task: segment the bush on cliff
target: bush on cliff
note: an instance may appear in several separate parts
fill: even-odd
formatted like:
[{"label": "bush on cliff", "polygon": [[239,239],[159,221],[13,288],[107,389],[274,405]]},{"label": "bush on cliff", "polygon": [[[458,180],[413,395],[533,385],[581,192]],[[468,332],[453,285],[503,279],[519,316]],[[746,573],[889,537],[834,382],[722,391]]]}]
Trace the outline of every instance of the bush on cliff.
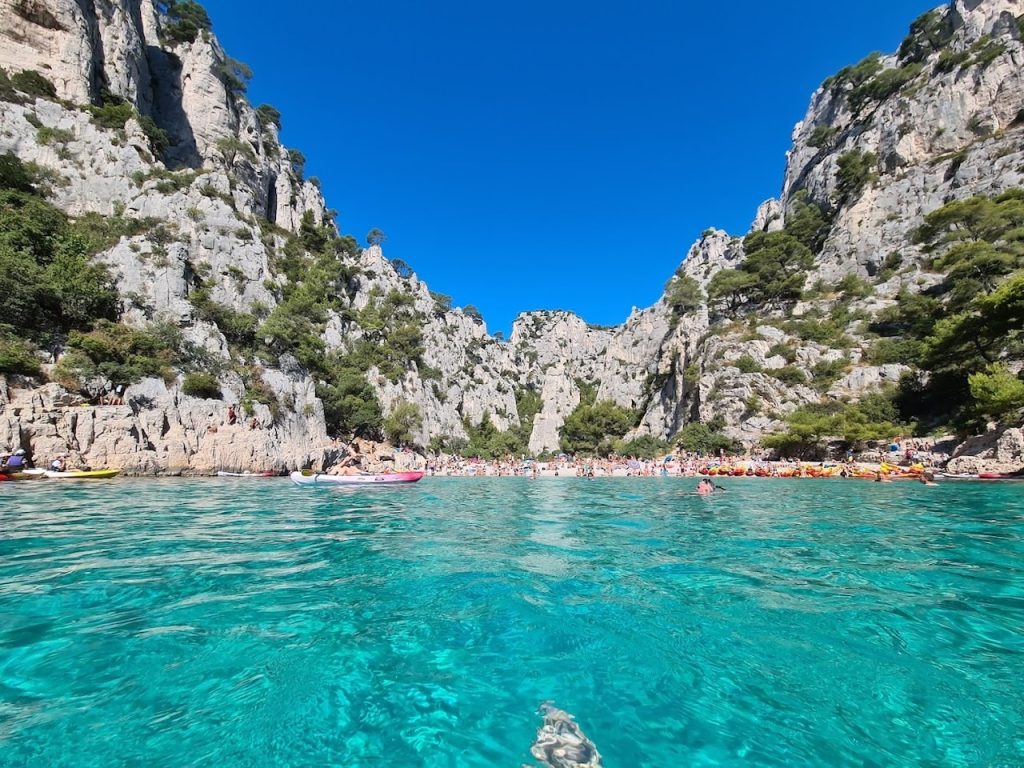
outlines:
[{"label": "bush on cliff", "polygon": [[186,375],[183,381],[182,388],[183,394],[192,397],[207,399],[221,399],[221,390],[217,379],[213,374],[202,372],[194,372]]},{"label": "bush on cliff", "polygon": [[914,238],[933,254],[932,267],[945,275],[934,296],[900,294],[896,308],[881,314],[872,327],[886,335],[920,345],[919,365],[928,375],[907,378],[901,402],[907,413],[937,424],[950,422],[966,431],[980,427],[1000,409],[992,403],[1001,400],[986,389],[985,383],[994,383],[992,365],[1018,363],[1024,359],[1024,190],[1014,189],[992,198],[979,197],[953,202],[927,215]]},{"label": "bush on cliff", "polygon": [[404,400],[400,400],[389,415],[384,420],[383,426],[385,435],[394,446],[404,446],[413,444],[416,432],[422,427],[422,415],[418,405]]},{"label": "bush on cliff", "polygon": [[323,403],[326,427],[329,434],[350,436],[373,437],[379,435],[382,422],[381,408],[375,392],[366,379],[365,374],[344,357],[334,354],[326,358],[323,377],[317,380],[316,393]]},{"label": "bush on cliff", "polygon": [[165,16],[165,22],[162,29],[163,35],[172,43],[188,42],[193,43],[201,32],[210,30],[212,26],[208,13],[202,6],[191,0],[168,0],[158,3],[158,8]]},{"label": "bush on cliff", "polygon": [[37,376],[41,373],[40,362],[36,355],[34,346],[30,343],[18,338],[13,333],[9,334],[0,329],[0,374],[10,375]]},{"label": "bush on cliff", "polygon": [[1018,418],[1024,408],[1024,382],[1019,375],[1015,375],[1008,370],[1005,365],[995,364],[988,367],[985,371],[969,375],[970,392],[976,403],[978,413],[996,420],[1007,418]]},{"label": "bush on cliff", "polygon": [[119,316],[118,296],[113,279],[106,267],[92,260],[98,244],[87,229],[69,220],[61,211],[37,195],[30,171],[15,155],[7,154],[0,158],[0,263],[0,321],[15,327],[23,338],[47,346],[71,330],[88,330],[97,319],[114,320]]},{"label": "bush on cliff", "polygon": [[50,80],[35,70],[22,70],[10,76],[10,83],[17,90],[27,95],[47,99],[54,99],[56,95],[56,88]]},{"label": "bush on cliff", "polygon": [[161,377],[168,381],[175,379],[175,366],[179,361],[179,351],[183,346],[180,329],[167,324],[154,324],[144,330],[101,319],[90,332],[72,331],[67,341],[67,348],[55,371],[54,378],[66,388],[82,392],[96,398],[104,388],[120,384],[130,385],[146,377]]},{"label": "bush on cliff", "polygon": [[875,393],[854,404],[833,400],[802,406],[787,416],[785,430],[762,438],[762,446],[773,449],[782,457],[795,458],[821,458],[826,437],[837,439],[849,446],[860,446],[869,441],[888,440],[911,429],[909,425],[900,423],[892,398],[892,393]]},{"label": "bush on cliff", "polygon": [[808,270],[814,265],[814,255],[821,247],[829,232],[831,221],[816,204],[809,202],[805,191],[796,195],[784,230],[771,232],[755,232],[744,238],[745,259],[738,268],[721,270],[713,276],[707,287],[709,305],[718,311],[733,314],[742,309],[783,308],[800,299]]},{"label": "bush on cliff", "polygon": [[846,204],[854,202],[865,188],[877,178],[876,166],[878,161],[877,155],[857,149],[842,154],[837,161],[838,167],[836,179],[836,190],[839,203]]},{"label": "bush on cliff", "polygon": [[669,280],[665,287],[665,300],[672,314],[673,322],[677,322],[679,318],[700,308],[706,301],[706,297],[698,282],[683,271],[684,267],[680,266],[673,277]]}]

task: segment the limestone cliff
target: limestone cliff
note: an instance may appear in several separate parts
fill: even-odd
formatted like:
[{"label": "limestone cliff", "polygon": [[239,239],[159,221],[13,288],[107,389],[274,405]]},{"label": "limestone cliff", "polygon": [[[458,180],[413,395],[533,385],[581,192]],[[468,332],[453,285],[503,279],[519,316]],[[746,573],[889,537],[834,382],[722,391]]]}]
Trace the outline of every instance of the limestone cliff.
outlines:
[{"label": "limestone cliff", "polygon": [[[561,427],[586,390],[640,414],[631,436],[671,437],[693,420],[719,424],[727,434],[751,444],[797,407],[825,396],[851,398],[896,380],[905,369],[898,364],[870,365],[861,325],[850,319],[843,349],[807,334],[799,320],[834,314],[835,292],[817,290],[789,309],[738,320],[700,305],[682,307],[667,296],[613,328],[596,328],[566,312],[527,312],[517,319],[509,341],[493,338],[477,314],[452,307],[403,264],[390,262],[377,244],[361,250],[338,234],[317,183],[304,178],[301,154],[281,145],[277,110],[252,107],[244,96],[247,69],[224,53],[203,16],[183,20],[152,0],[0,0],[0,67],[8,77],[37,72],[53,91],[8,90],[0,102],[0,155],[10,152],[44,172],[51,201],[73,218],[98,213],[124,229],[97,257],[116,277],[125,322],[140,327],[158,320],[179,327],[189,348],[203,351],[220,393],[210,400],[186,395],[182,371],[166,380],[147,378],[130,387],[123,406],[93,405],[53,384],[13,377],[0,388],[0,447],[22,445],[41,455],[69,450],[86,462],[145,472],[207,472],[217,468],[251,470],[331,462],[337,450],[328,435],[324,395],[341,391],[331,408],[346,407],[344,387],[331,380],[337,370],[359,369],[387,416],[415,406],[406,438],[418,444],[466,437],[466,426],[488,421],[498,431],[527,428],[531,453],[558,450]],[[780,199],[765,202],[756,213],[750,232],[779,232],[809,203],[828,213],[828,227],[805,286],[830,286],[851,273],[872,285],[869,294],[845,303],[850,317],[869,317],[888,306],[901,289],[919,291],[937,282],[910,234],[928,213],[948,201],[1024,185],[1024,47],[1021,42],[1024,0],[959,0],[918,20],[898,53],[866,59],[823,83],[794,132]],[[705,290],[717,272],[745,262],[744,238],[711,228],[691,247],[677,275]],[[539,393],[542,406],[530,426],[519,411],[523,392]],[[303,343],[271,344],[301,319]],[[299,295],[314,274],[327,282],[315,299]],[[66,351],[58,342],[44,355],[50,373]],[[246,403],[243,421],[228,425],[225,407]],[[295,262],[314,265],[297,275]]]}]

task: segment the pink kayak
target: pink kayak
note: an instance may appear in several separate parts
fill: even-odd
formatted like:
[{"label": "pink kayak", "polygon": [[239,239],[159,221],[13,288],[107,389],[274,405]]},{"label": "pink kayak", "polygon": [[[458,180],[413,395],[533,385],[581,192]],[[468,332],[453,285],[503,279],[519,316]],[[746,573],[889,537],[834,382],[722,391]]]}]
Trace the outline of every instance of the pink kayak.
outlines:
[{"label": "pink kayak", "polygon": [[354,485],[367,484],[371,485],[413,483],[421,479],[425,473],[421,471],[404,472],[385,474],[342,475],[332,475],[309,472],[301,472],[295,471],[290,474],[291,480],[299,485]]}]

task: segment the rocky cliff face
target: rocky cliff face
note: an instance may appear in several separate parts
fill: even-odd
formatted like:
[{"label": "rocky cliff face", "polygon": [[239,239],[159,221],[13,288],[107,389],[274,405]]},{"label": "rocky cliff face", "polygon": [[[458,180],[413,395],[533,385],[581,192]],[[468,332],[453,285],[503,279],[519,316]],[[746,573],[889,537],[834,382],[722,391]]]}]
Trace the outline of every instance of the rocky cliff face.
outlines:
[{"label": "rocky cliff face", "polygon": [[[219,360],[221,401],[183,395],[181,381],[145,380],[129,389],[126,405],[86,408],[53,384],[37,391],[3,388],[0,443],[30,446],[39,454],[70,450],[89,463],[147,472],[206,472],[215,468],[260,469],[331,462],[335,449],[327,437],[317,378],[288,354],[274,360],[241,355],[197,297],[197,290],[217,306],[259,318],[272,314],[295,285],[283,263],[290,243],[309,226],[333,223],[317,185],[302,177],[301,158],[281,145],[276,117],[254,109],[244,98],[244,74],[205,28],[188,40],[150,0],[0,0],[0,68],[11,74],[34,69],[54,85],[53,97],[23,97],[0,102],[0,154],[9,152],[46,170],[54,203],[73,217],[92,212],[136,222],[134,227],[98,257],[116,276],[127,322],[140,326],[157,318],[182,328],[185,340]],[[670,437],[691,421],[717,422],[733,437],[752,443],[798,406],[827,396],[852,398],[898,379],[900,365],[870,366],[855,322],[846,329],[854,346],[838,349],[800,334],[792,320],[829,314],[836,300],[825,290],[791,310],[739,322],[698,307],[681,311],[665,298],[614,328],[595,328],[566,312],[531,312],[518,318],[508,342],[490,336],[480,318],[451,307],[413,274],[392,264],[377,246],[340,252],[332,268],[348,275],[346,286],[316,330],[326,355],[348,355],[363,341],[377,342],[382,330],[368,319],[389,300],[398,302],[418,329],[422,353],[390,371],[375,363],[364,372],[387,415],[409,402],[420,411],[412,436],[421,446],[438,437],[465,437],[465,425],[488,420],[501,431],[521,425],[516,399],[525,391],[539,392],[543,401],[528,441],[531,452],[558,450],[560,426],[581,400],[581,386],[641,415],[632,436]],[[872,59],[832,77],[814,95],[807,115],[794,130],[781,197],[759,207],[750,231],[778,232],[807,200],[830,212],[831,224],[807,283],[829,285],[851,273],[873,283],[872,295],[854,300],[851,309],[866,316],[888,305],[900,289],[920,290],[935,281],[909,234],[928,212],[950,200],[1024,185],[1024,47],[1021,42],[1024,0],[959,0],[919,20],[898,54]],[[710,229],[689,250],[680,272],[705,290],[717,271],[740,265],[746,257],[742,238]],[[244,426],[225,424],[225,405],[241,402],[250,383],[236,371],[245,365],[282,406],[276,414],[258,403]],[[96,105],[123,103],[132,111],[119,126],[97,118]],[[827,381],[806,376],[801,384],[776,374],[792,369],[832,371]],[[843,175],[852,158],[863,161],[864,176],[855,190]],[[154,147],[153,126],[166,135],[166,147]]]},{"label": "rocky cliff face", "polygon": [[[1024,184],[1024,45],[1024,3],[1019,0],[958,0],[917,20],[898,54],[872,58],[829,79],[813,96],[807,115],[794,129],[781,200],[766,202],[757,212],[751,231],[780,230],[799,202],[811,201],[832,214],[831,226],[806,284],[831,286],[851,273],[871,283],[871,296],[850,303],[851,314],[870,317],[892,303],[899,290],[922,291],[937,282],[912,234],[926,214],[953,200],[995,194]],[[853,348],[834,349],[799,335],[786,320],[829,315],[838,302],[826,293],[822,298],[798,304],[789,316],[761,316],[753,326],[731,327],[728,319],[717,318],[710,327],[697,321],[686,342],[695,343],[694,334],[712,333],[695,352],[701,371],[697,401],[701,420],[723,419],[727,433],[749,443],[779,425],[779,417],[824,395],[849,399],[894,384],[906,368],[897,364],[869,365],[861,323],[844,328]],[[745,257],[742,240],[710,229],[691,249],[682,268],[704,288],[716,271],[737,266]],[[787,386],[769,374],[792,364],[809,373],[841,361],[843,370],[838,380]],[[659,403],[646,413],[643,426],[655,434],[670,434],[677,425],[664,419],[665,406]],[[862,188],[851,191],[842,169],[852,159],[866,159]],[[679,355],[679,337],[663,345],[658,356],[662,361]],[[734,364],[741,358],[750,358],[759,370],[745,373]],[[772,348],[788,348],[788,357],[769,354]]]}]

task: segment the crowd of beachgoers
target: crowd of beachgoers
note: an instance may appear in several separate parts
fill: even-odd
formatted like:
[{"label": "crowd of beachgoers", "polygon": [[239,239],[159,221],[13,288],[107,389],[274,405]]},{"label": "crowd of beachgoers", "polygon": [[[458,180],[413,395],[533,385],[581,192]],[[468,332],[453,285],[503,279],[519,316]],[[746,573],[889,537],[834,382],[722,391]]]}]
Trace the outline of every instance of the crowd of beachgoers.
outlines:
[{"label": "crowd of beachgoers", "polygon": [[704,456],[693,454],[670,455],[655,459],[613,456],[608,458],[579,458],[563,455],[545,461],[508,457],[498,460],[445,456],[427,460],[426,473],[431,476],[464,477],[480,476],[499,477],[724,477],[857,477],[864,478],[917,476],[932,472],[941,459],[937,455],[922,451],[896,453],[887,451],[875,457],[849,456],[842,460],[812,462],[793,460],[772,460],[762,456]]}]

